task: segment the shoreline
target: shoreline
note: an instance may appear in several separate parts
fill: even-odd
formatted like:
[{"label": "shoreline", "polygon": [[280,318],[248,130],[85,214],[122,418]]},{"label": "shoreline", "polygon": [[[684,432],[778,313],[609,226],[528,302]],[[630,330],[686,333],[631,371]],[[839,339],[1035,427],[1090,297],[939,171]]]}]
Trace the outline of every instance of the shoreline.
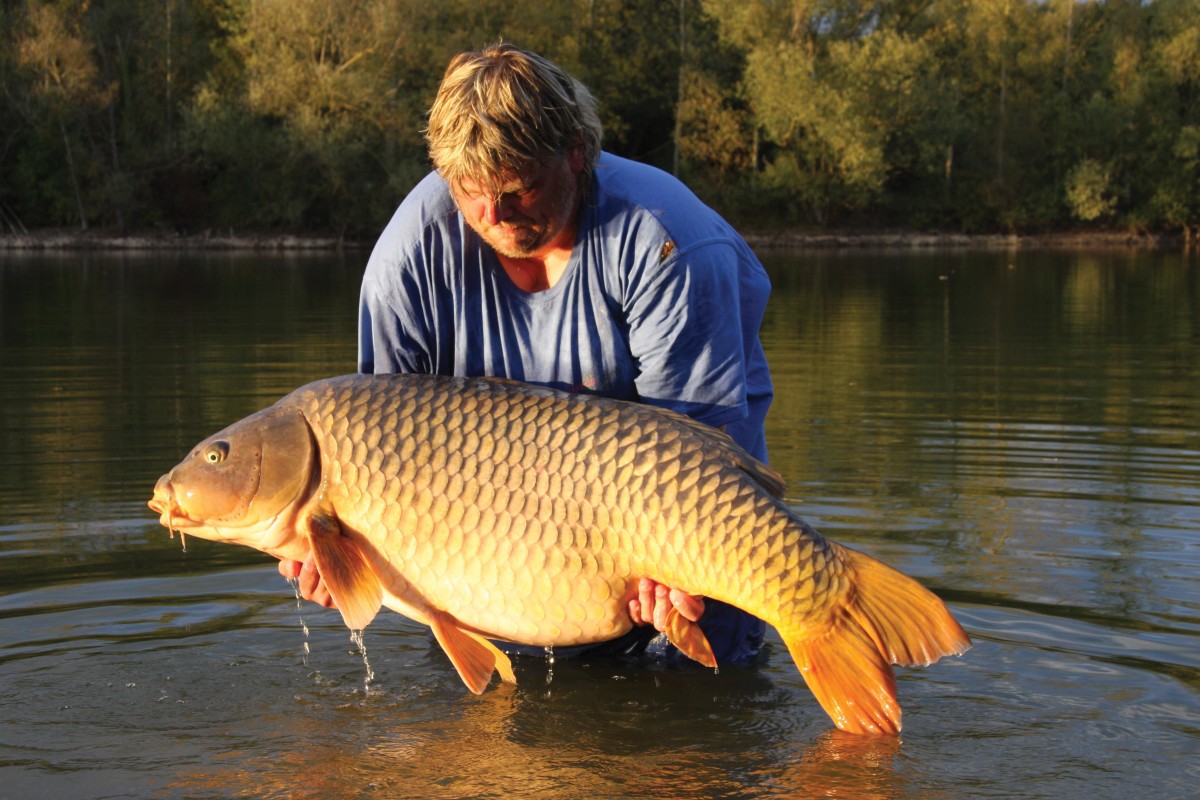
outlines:
[{"label": "shoreline", "polygon": [[1157,234],[1122,231],[1068,231],[1034,234],[960,234],[935,231],[861,231],[785,232],[774,233],[755,232],[743,234],[751,247],[767,249],[889,249],[898,250],[981,249],[1140,249],[1152,250],[1173,249],[1183,250],[1191,246],[1188,240],[1181,234]]},{"label": "shoreline", "polygon": [[[908,249],[912,250],[1056,248],[1075,249],[1108,248],[1133,249],[1187,249],[1195,244],[1182,234],[1158,234],[1121,231],[1071,231],[1037,234],[962,234],[933,231],[745,231],[741,234],[753,248],[765,250],[807,249]],[[371,249],[375,239],[359,240],[328,236],[286,234],[250,234],[205,232],[201,234],[84,232],[55,229],[18,234],[0,234],[0,251],[56,251],[235,250],[297,252]]]},{"label": "shoreline", "polygon": [[68,251],[215,250],[295,251],[331,251],[369,247],[366,243],[338,238],[307,235],[273,234],[206,233],[189,235],[170,233],[139,233],[117,234],[105,232],[85,232],[54,229],[17,234],[0,234],[0,251]]}]

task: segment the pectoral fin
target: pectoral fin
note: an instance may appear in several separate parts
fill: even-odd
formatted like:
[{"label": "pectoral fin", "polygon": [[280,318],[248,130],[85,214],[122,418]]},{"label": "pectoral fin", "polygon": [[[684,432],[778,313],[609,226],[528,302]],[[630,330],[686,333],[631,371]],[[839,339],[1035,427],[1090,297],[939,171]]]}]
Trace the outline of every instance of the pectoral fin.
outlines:
[{"label": "pectoral fin", "polygon": [[698,624],[687,619],[676,608],[672,608],[668,613],[664,632],[670,642],[679,650],[690,658],[710,668],[717,668],[717,662],[709,642]]},{"label": "pectoral fin", "polygon": [[314,514],[305,519],[316,567],[350,630],[362,630],[372,621],[382,605],[382,585],[355,541],[344,533],[337,519],[328,515]]},{"label": "pectoral fin", "polygon": [[490,682],[493,671],[497,671],[503,681],[515,684],[516,680],[509,658],[484,637],[462,629],[451,615],[444,612],[434,612],[430,624],[437,640],[453,664],[466,685],[474,694],[481,694]]}]

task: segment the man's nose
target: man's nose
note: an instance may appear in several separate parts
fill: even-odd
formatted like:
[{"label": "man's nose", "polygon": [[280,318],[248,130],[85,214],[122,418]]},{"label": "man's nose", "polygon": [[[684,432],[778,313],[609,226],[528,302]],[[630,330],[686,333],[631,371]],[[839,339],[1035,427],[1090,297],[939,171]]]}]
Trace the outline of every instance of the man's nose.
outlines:
[{"label": "man's nose", "polygon": [[496,225],[506,220],[512,216],[512,211],[509,205],[508,199],[503,196],[499,198],[493,199],[486,199],[484,202],[484,220],[489,225]]}]

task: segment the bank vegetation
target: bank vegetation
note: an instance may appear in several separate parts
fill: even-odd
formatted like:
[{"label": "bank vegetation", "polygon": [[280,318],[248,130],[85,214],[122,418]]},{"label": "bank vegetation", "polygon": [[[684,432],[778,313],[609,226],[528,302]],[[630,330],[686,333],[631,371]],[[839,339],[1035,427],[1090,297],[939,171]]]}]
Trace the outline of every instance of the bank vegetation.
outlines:
[{"label": "bank vegetation", "polygon": [[218,238],[235,232],[370,240],[428,166],[420,132],[444,65],[455,52],[501,39],[544,52],[585,81],[601,101],[607,149],[675,171],[734,221],[757,228],[807,232],[900,230],[1012,236],[1065,231],[1194,236],[1200,231],[1200,4],[1193,0],[880,0],[526,0],[155,0],[0,0],[0,234],[19,235],[48,228]]}]

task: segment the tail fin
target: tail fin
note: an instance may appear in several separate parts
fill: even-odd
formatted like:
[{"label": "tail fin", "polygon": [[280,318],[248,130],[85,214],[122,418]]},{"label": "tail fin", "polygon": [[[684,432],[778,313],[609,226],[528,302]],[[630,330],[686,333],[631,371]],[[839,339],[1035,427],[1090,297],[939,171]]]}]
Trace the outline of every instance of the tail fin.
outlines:
[{"label": "tail fin", "polygon": [[901,729],[901,710],[895,695],[895,679],[890,665],[929,665],[945,655],[959,655],[971,646],[969,638],[938,597],[910,578],[872,558],[831,542],[846,566],[851,588],[833,610],[826,626],[802,635],[781,631],[788,649],[815,697],[840,729],[854,733],[896,734]]}]

